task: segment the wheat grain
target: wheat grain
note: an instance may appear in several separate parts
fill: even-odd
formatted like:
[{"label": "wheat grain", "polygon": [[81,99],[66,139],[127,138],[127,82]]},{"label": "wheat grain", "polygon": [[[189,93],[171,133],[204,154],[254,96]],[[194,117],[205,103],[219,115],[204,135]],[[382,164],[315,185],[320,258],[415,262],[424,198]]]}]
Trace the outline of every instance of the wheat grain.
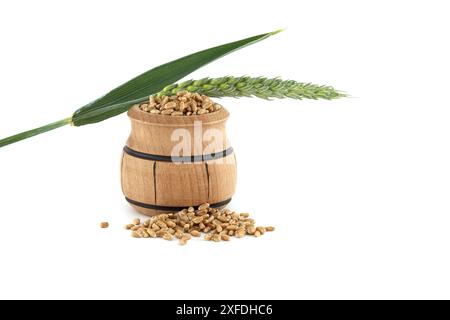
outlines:
[{"label": "wheat grain", "polygon": [[[210,100],[210,98],[204,95],[195,94],[185,91],[179,91],[176,95],[166,96],[162,99],[154,96],[149,97],[149,101],[144,102],[136,105],[143,111],[155,114],[168,115],[175,116],[180,116],[201,115],[220,110],[223,106]],[[206,209],[203,208],[199,210]]]},{"label": "wheat grain", "polygon": [[109,223],[107,222],[101,222],[100,225],[101,228],[108,228],[109,227]]},{"label": "wheat grain", "polygon": [[[217,242],[224,241],[230,241],[231,237],[242,238],[247,235],[252,235],[256,237],[262,236],[265,232],[275,230],[275,227],[256,227],[254,219],[251,219],[248,213],[239,213],[226,209],[218,210],[220,209],[212,208],[206,203],[199,206],[197,210],[193,207],[189,207],[176,213],[162,214],[146,220],[142,223],[139,219],[134,219],[132,224],[125,225],[125,228],[132,231],[132,236],[136,238],[154,238],[159,237],[167,240],[178,239],[180,245],[184,245],[193,237],[199,237],[204,233],[204,240]],[[161,101],[161,98],[155,97],[153,101]],[[184,97],[181,93],[178,97]]]}]

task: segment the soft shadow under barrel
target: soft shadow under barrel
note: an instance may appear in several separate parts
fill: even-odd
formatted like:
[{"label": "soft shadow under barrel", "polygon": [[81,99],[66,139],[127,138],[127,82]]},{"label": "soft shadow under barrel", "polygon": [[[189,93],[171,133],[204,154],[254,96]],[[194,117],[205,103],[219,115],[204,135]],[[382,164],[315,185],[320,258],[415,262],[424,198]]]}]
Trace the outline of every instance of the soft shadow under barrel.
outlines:
[{"label": "soft shadow under barrel", "polygon": [[207,202],[214,207],[222,207],[229,203],[235,190],[236,180],[236,165],[235,156],[226,136],[225,124],[229,115],[228,111],[223,108],[216,112],[202,115],[190,116],[171,116],[147,113],[135,106],[129,110],[128,115],[132,124],[131,134],[123,151],[121,170],[122,189],[127,201],[139,212],[148,215],[177,211],[185,207],[198,205]]}]

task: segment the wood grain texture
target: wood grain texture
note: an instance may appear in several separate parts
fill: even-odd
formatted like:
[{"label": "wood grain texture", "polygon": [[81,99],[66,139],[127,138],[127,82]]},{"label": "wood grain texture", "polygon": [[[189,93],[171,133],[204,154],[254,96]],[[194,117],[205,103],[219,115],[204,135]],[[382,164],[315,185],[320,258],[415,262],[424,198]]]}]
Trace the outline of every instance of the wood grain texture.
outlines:
[{"label": "wood grain texture", "polygon": [[212,203],[216,203],[232,197],[235,191],[236,182],[237,174],[237,168],[234,153],[224,158],[206,162],[205,165],[207,169],[209,182],[208,198],[207,202]]},{"label": "wood grain texture", "polygon": [[156,178],[156,186],[157,194],[156,205],[169,206],[196,206],[208,201],[208,177],[204,163],[179,164],[164,162],[157,163]]},{"label": "wood grain texture", "polygon": [[121,175],[122,190],[127,197],[139,202],[146,203],[155,203],[155,199],[154,174],[153,170],[154,162],[133,157],[125,153],[123,155]]},{"label": "wood grain texture", "polygon": [[[194,125],[196,121],[201,122],[202,126],[202,134],[211,129],[218,130],[224,138],[222,142],[218,142],[214,147],[219,151],[227,149],[229,146],[226,133],[225,125],[229,115],[228,111],[223,108],[216,112],[208,114],[192,116],[171,116],[147,113],[135,106],[130,109],[128,113],[132,126],[132,130],[127,142],[127,146],[134,150],[145,153],[160,155],[170,155],[177,142],[172,140],[172,135],[176,129],[185,129],[191,137],[191,155],[198,154],[198,150],[195,150],[195,140],[196,134]],[[210,141],[204,140],[199,148],[204,149],[210,145]]]},{"label": "wood grain texture", "polygon": [[[236,165],[234,153],[222,158],[205,162],[183,163],[176,163],[161,161],[153,161],[134,157],[124,153],[122,163],[122,189],[125,196],[129,199],[143,203],[153,205],[172,207],[180,207],[197,206],[203,202],[217,203],[231,198],[234,194],[236,182]],[[171,156],[172,150],[179,141],[173,141],[171,137],[175,129],[184,129],[190,134],[191,155],[202,155],[224,150],[230,147],[226,134],[225,124],[229,114],[224,108],[214,113],[198,116],[180,116],[176,117],[150,114],[133,107],[128,114],[132,123],[132,131],[127,142],[128,147],[139,152],[167,156]],[[138,212],[148,215],[153,215],[165,212],[132,205]],[[194,125],[194,121],[201,121],[202,135],[199,146],[198,141],[194,141],[197,130]],[[212,139],[206,133],[210,129],[223,136],[219,139]]]}]

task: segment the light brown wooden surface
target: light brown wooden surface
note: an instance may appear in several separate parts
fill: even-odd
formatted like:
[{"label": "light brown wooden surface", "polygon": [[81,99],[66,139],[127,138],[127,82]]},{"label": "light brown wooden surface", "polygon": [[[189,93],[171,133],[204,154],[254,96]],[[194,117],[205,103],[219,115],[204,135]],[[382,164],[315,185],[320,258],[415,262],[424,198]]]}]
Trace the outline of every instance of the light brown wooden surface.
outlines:
[{"label": "light brown wooden surface", "polygon": [[156,205],[167,206],[181,206],[198,205],[208,201],[208,176],[204,163],[180,164],[165,162],[158,162],[156,172],[156,188],[157,192]]},{"label": "light brown wooden surface", "polygon": [[237,172],[236,162],[235,159],[235,155],[231,154],[224,158],[206,162],[205,165],[208,172],[209,180],[208,203],[216,203],[232,197],[235,191]]},{"label": "light brown wooden surface", "polygon": [[[236,165],[234,153],[222,158],[205,162],[183,163],[185,164],[149,160],[137,158],[124,153],[122,164],[122,189],[125,196],[135,201],[153,205],[173,207],[179,207],[196,206],[204,202],[217,203],[231,198],[234,194],[236,182]],[[194,152],[194,121],[202,121],[203,134],[207,129],[215,129],[223,135],[224,139],[220,139],[213,146],[214,151],[221,151],[231,147],[226,137],[225,123],[229,115],[228,111],[222,109],[214,113],[198,116],[169,116],[149,114],[134,107],[128,112],[132,125],[132,131],[126,145],[136,151],[151,154],[170,156],[173,148],[179,142],[170,140],[173,130],[181,128],[187,130],[191,136],[192,155],[200,155]],[[139,212],[148,215],[154,215],[167,211],[158,211],[131,205]],[[201,141],[202,150],[212,141]],[[200,154],[207,154],[211,152],[211,147]]]},{"label": "light brown wooden surface", "polygon": [[154,162],[133,157],[123,152],[123,156],[121,174],[122,190],[126,196],[129,195],[133,200],[144,203],[154,204],[155,202],[154,174],[153,170],[154,166]]},{"label": "light brown wooden surface", "polygon": [[[224,138],[222,142],[214,147],[219,151],[229,148],[229,143],[227,139],[225,124],[229,114],[227,110],[223,108],[219,111],[208,114],[192,116],[172,116],[153,114],[142,111],[136,107],[132,107],[128,113],[132,126],[132,131],[127,142],[127,146],[134,150],[145,153],[160,155],[171,155],[172,149],[178,143],[172,140],[172,135],[175,129],[185,129],[191,135],[191,155],[196,154],[194,137],[195,139],[194,124],[196,120],[202,122],[202,134],[211,129],[219,130]],[[203,150],[210,144],[210,141],[201,141]]]}]

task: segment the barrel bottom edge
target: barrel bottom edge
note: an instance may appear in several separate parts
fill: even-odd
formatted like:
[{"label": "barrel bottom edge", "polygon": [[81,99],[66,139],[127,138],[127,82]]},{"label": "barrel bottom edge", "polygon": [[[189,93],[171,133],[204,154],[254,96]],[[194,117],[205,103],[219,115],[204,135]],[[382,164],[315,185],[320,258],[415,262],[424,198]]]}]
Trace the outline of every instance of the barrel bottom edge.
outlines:
[{"label": "barrel bottom edge", "polygon": [[[196,207],[202,203],[180,206],[162,206],[153,204],[143,203],[125,197],[125,200],[138,212],[145,215],[149,216],[153,216],[165,213],[177,212],[181,210],[190,206]],[[223,209],[225,207],[230,203],[232,199],[230,198],[225,200],[215,203],[210,204],[211,207],[219,209]]]}]

